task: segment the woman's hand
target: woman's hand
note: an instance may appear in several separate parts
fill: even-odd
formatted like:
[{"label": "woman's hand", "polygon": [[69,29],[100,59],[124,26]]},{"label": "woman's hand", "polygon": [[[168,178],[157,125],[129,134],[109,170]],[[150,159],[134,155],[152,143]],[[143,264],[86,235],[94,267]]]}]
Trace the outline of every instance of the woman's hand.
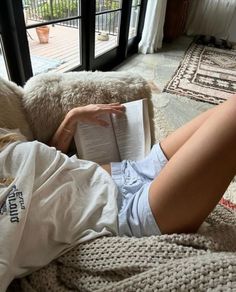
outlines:
[{"label": "woman's hand", "polygon": [[105,127],[109,125],[101,116],[106,113],[113,114],[122,114],[125,110],[125,106],[118,103],[113,103],[109,104],[92,104],[84,106],[74,108],[67,113],[64,119],[58,128],[53,136],[48,143],[51,146],[53,146],[65,153],[67,152],[74,135],[77,124],[78,121],[100,125]]},{"label": "woman's hand", "polygon": [[125,110],[125,106],[118,103],[112,103],[110,104],[92,104],[75,108],[70,111],[70,113],[73,117],[73,120],[77,122],[78,121],[80,121],[86,123],[90,123],[99,125],[105,127],[109,125],[107,121],[102,118],[102,114],[103,115],[107,113],[112,114],[118,114],[118,115],[122,114]]}]

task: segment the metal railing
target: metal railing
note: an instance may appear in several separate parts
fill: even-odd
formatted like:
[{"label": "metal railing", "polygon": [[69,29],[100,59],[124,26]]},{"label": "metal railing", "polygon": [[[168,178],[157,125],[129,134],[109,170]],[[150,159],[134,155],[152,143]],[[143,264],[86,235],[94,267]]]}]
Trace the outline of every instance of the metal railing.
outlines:
[{"label": "metal railing", "polygon": [[46,21],[71,17],[79,15],[79,10],[80,8],[77,0],[24,0],[24,9],[26,10],[27,16],[29,20],[42,21]]},{"label": "metal railing", "polygon": [[95,22],[95,31],[98,32],[104,31],[111,35],[117,35],[118,33],[120,18],[120,12],[119,10],[117,11],[111,11],[104,13],[100,13],[96,15]]},{"label": "metal railing", "polygon": [[[41,22],[59,19],[65,19],[69,17],[80,16],[80,1],[76,0],[22,0],[25,13],[27,15],[27,19],[29,20]],[[105,7],[105,0],[100,0],[101,4],[96,14],[95,25],[95,31],[98,32],[105,31],[112,35],[117,35],[118,32],[120,13],[119,9],[112,11],[113,10],[107,11],[110,7]],[[62,22],[58,22],[57,25],[78,28],[79,24],[78,18],[71,20],[66,20]],[[115,2],[118,7],[117,0],[108,1],[109,5],[113,6]],[[99,1],[95,2],[98,3]]]}]

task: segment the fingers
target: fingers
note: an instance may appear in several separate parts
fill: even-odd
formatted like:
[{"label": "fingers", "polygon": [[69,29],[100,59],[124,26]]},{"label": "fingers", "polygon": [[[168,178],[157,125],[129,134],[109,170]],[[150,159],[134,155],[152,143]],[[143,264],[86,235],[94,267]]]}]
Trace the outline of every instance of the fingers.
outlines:
[{"label": "fingers", "polygon": [[86,122],[92,124],[98,125],[100,126],[107,127],[109,126],[109,122],[103,119],[98,117],[93,117],[95,118],[91,118],[88,120],[83,122]]},{"label": "fingers", "polygon": [[106,127],[110,125],[109,124],[102,116],[104,114],[112,114],[119,115],[123,114],[125,110],[125,106],[120,104],[121,103],[113,103],[109,104],[92,104],[81,107],[77,107],[74,111],[75,111],[75,116],[78,118],[76,119],[82,122],[95,124]]},{"label": "fingers", "polygon": [[121,105],[120,102],[113,102],[115,103],[103,104],[99,104],[102,105],[106,105],[104,106],[108,105],[112,105],[110,106],[115,105]]},{"label": "fingers", "polygon": [[97,113],[101,114],[103,113],[107,113],[120,114],[124,113],[125,109],[125,106],[124,105],[116,104],[109,104],[105,105],[99,105],[99,108],[97,109]]},{"label": "fingers", "polygon": [[125,106],[124,105],[119,103],[118,101],[117,103],[103,104],[97,104],[97,107],[98,105],[101,109],[108,108],[112,108],[120,110],[124,110],[125,108]]},{"label": "fingers", "polygon": [[104,109],[100,112],[103,113],[108,113],[113,114],[120,115],[124,113],[124,110],[122,109],[106,108],[108,109]]},{"label": "fingers", "polygon": [[109,125],[109,123],[107,121],[97,118],[95,121],[96,124],[101,126],[104,127],[108,127]]}]

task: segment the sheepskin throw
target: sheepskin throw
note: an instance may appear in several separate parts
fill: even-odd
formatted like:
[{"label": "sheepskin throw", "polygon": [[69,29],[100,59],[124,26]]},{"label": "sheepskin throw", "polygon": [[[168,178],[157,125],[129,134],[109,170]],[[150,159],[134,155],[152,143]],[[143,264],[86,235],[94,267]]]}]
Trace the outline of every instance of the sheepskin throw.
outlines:
[{"label": "sheepskin throw", "polygon": [[43,142],[47,142],[62,120],[64,116],[72,107],[94,103],[100,103],[123,102],[145,98],[150,98],[151,94],[150,89],[146,81],[140,75],[123,72],[90,72],[84,71],[82,72],[54,73],[48,73],[32,77],[26,84],[24,88],[23,105],[27,114],[35,138]]},{"label": "sheepskin throw", "polygon": [[148,237],[139,239],[123,237],[104,237],[78,246],[51,263],[46,267],[23,279],[15,281],[9,291],[39,292],[44,291],[50,292],[89,291],[118,291],[225,291],[236,291],[236,221],[235,214],[223,207],[218,205],[198,234],[178,234]]},{"label": "sheepskin throw", "polygon": [[23,94],[23,89],[19,86],[12,82],[6,80],[0,77],[0,127],[3,128],[15,129],[19,128],[22,133],[31,141],[33,137],[23,109],[21,101]]}]

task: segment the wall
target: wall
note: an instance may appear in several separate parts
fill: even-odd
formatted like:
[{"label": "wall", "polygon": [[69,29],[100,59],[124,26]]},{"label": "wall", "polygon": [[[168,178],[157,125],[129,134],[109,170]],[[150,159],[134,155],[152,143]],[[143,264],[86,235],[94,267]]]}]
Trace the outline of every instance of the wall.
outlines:
[{"label": "wall", "polygon": [[188,35],[197,35],[201,34],[214,36],[218,38],[228,39],[229,41],[236,42],[236,0],[192,0],[188,16],[188,19],[186,29]]},{"label": "wall", "polygon": [[234,13],[234,15],[233,20],[229,29],[229,41],[236,43],[236,13]]}]

